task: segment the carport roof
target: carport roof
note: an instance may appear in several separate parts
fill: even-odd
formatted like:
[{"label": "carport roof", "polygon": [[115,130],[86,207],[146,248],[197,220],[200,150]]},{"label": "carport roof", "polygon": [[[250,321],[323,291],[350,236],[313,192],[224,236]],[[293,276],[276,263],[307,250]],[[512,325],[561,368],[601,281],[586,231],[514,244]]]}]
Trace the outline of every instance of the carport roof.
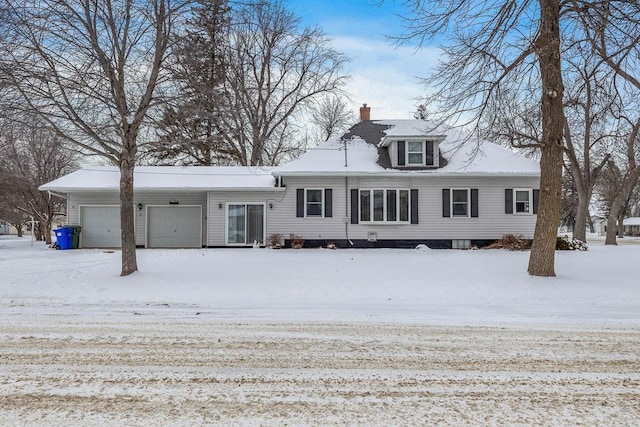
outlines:
[{"label": "carport roof", "polygon": [[[152,191],[171,190],[200,191],[231,190],[275,190],[275,178],[271,175],[272,167],[217,166],[137,166],[134,171],[134,190],[148,190]],[[45,184],[38,188],[43,191],[54,191],[63,193],[89,191],[119,191],[120,171],[116,166],[97,166],[84,168]]]}]

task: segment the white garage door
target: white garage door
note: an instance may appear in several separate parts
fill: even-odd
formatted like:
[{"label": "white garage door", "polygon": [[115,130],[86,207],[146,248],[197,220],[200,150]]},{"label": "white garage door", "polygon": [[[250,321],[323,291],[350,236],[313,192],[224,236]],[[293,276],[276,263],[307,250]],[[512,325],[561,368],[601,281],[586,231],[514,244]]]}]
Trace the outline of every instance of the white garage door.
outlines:
[{"label": "white garage door", "polygon": [[80,245],[84,248],[121,248],[120,206],[80,206],[80,219],[82,228],[80,236]]},{"label": "white garage door", "polygon": [[147,247],[152,248],[198,248],[202,247],[202,206],[147,206]]}]

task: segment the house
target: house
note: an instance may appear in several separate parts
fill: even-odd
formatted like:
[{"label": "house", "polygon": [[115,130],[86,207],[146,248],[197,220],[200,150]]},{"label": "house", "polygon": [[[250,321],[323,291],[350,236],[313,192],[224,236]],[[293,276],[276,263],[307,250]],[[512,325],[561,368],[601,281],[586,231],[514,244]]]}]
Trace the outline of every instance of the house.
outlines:
[{"label": "house", "polygon": [[640,236],[640,217],[628,217],[623,219],[623,229],[624,235],[631,236]]},{"label": "house", "polygon": [[[538,163],[490,142],[469,140],[460,130],[419,120],[369,120],[369,106],[361,109],[361,120],[340,138],[327,141],[287,164],[274,168],[252,167],[136,167],[134,181],[136,243],[142,247],[194,247],[249,246],[266,242],[269,235],[281,234],[287,247],[294,236],[302,236],[307,247],[324,246],[330,242],[340,247],[414,247],[419,243],[435,248],[467,248],[473,245],[483,246],[509,233],[531,239],[535,228],[540,171]],[[39,187],[67,197],[68,223],[82,225],[80,247],[118,247],[120,243],[119,197],[119,170],[114,167],[92,167],[83,169]]]},{"label": "house", "polygon": [[10,224],[4,221],[0,221],[0,235],[6,235],[10,234],[10,230],[11,228]]}]

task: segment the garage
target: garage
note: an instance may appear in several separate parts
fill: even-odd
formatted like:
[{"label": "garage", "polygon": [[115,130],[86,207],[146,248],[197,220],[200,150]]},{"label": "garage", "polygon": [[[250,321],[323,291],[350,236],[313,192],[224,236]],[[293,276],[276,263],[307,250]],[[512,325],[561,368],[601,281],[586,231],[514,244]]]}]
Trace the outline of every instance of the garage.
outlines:
[{"label": "garage", "polygon": [[151,248],[198,248],[202,247],[202,206],[197,205],[187,206],[171,205],[173,206],[147,206],[146,217],[147,215],[147,234],[146,247]]},{"label": "garage", "polygon": [[82,228],[80,235],[80,246],[84,248],[117,248],[121,247],[120,206],[115,205],[111,206],[80,206],[80,224]]}]

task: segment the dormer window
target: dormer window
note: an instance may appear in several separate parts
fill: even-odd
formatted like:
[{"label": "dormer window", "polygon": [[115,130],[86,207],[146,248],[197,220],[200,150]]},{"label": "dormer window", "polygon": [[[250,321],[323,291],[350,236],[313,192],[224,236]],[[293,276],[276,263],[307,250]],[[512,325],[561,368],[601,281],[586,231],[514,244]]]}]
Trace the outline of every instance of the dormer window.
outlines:
[{"label": "dormer window", "polygon": [[397,141],[397,166],[416,167],[422,167],[435,166],[435,145],[434,141]]},{"label": "dormer window", "polygon": [[410,141],[408,142],[407,157],[407,162],[406,162],[408,166],[424,166],[424,143],[420,142]]}]

